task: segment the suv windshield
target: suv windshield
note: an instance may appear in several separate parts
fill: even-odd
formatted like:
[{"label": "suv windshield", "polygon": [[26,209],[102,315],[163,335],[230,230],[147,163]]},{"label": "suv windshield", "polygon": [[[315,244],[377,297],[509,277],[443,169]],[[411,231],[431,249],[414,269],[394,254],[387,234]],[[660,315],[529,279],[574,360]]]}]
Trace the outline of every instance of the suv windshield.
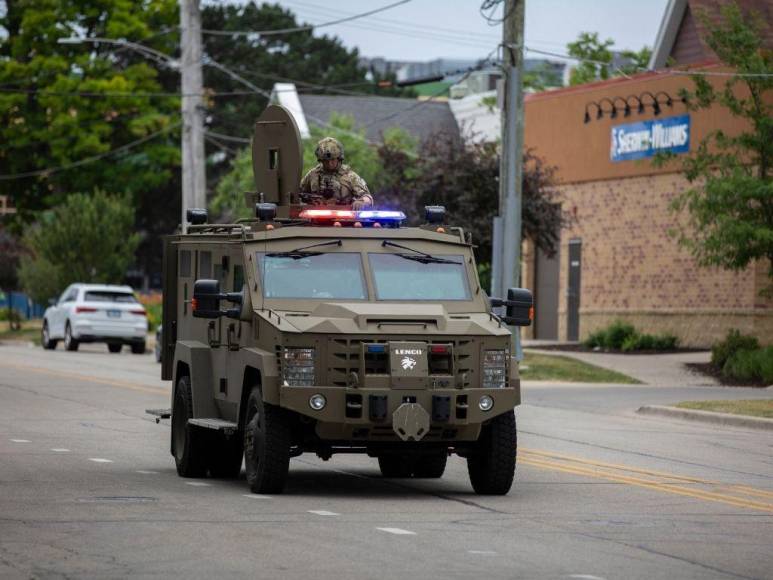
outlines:
[{"label": "suv windshield", "polygon": [[417,261],[406,256],[394,254],[377,254],[369,253],[368,257],[378,300],[471,300],[464,259],[462,255],[443,255],[443,262],[431,262]]},{"label": "suv windshield", "polygon": [[365,300],[367,296],[360,253],[311,253],[307,256],[257,253],[258,269],[265,298],[306,299],[344,299]]},{"label": "suv windshield", "polygon": [[84,301],[93,302],[107,302],[130,303],[137,303],[137,301],[133,295],[129,293],[123,292],[99,291],[86,291],[84,297]]}]

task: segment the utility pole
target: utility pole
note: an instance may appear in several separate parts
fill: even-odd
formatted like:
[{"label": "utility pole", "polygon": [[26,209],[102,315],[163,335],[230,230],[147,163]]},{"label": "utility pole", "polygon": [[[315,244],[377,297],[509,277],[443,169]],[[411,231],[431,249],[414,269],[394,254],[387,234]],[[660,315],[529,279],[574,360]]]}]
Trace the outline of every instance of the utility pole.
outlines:
[{"label": "utility pole", "polygon": [[199,0],[180,0],[181,52],[181,65],[182,88],[181,111],[183,124],[182,129],[182,202],[181,223],[182,231],[186,232],[186,210],[190,208],[206,208],[206,184],[203,115],[202,45],[200,4]]},{"label": "utility pole", "polygon": [[[492,258],[492,265],[495,269],[492,279],[492,294],[506,299],[508,288],[519,287],[520,275],[521,223],[522,206],[521,199],[523,175],[522,152],[523,148],[524,118],[522,83],[525,0],[504,0],[503,19],[503,43],[504,99],[502,111],[502,153],[500,163],[500,186],[499,215],[495,220],[495,238],[493,246],[495,254]],[[519,328],[513,328],[514,345],[516,357],[522,359]]]}]

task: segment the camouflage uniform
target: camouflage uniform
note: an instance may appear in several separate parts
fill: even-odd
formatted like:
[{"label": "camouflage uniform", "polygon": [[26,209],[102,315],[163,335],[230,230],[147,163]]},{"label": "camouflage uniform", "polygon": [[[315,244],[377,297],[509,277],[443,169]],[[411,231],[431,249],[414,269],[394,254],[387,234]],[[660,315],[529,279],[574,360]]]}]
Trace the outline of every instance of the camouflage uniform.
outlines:
[{"label": "camouflage uniform", "polygon": [[[364,180],[347,165],[343,164],[344,154],[342,144],[335,139],[328,137],[323,139],[318,143],[315,154],[320,163],[310,170],[302,179],[300,188],[301,192],[315,194],[320,197],[316,198],[315,202],[322,205],[352,205],[354,210],[373,205],[373,199]],[[338,159],[338,168],[328,172],[323,165],[324,160]]]}]

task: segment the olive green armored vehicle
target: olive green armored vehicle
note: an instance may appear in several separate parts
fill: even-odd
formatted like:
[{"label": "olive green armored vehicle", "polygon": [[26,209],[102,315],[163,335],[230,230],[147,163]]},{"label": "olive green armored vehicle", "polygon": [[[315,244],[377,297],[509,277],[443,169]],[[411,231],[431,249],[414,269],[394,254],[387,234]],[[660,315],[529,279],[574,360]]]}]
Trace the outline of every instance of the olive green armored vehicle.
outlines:
[{"label": "olive green armored vehicle", "polygon": [[[182,477],[238,477],[244,459],[248,484],[254,493],[280,493],[286,485],[291,457],[313,452],[325,460],[338,453],[362,453],[376,459],[384,478],[440,478],[451,453],[466,458],[472,487],[478,494],[506,494],[512,486],[516,459],[516,428],[514,407],[520,403],[520,383],[508,325],[530,325],[532,298],[528,290],[510,289],[507,300],[489,298],[479,284],[470,235],[445,223],[443,207],[427,207],[425,224],[406,228],[404,213],[394,210],[363,210],[307,204],[297,192],[301,175],[301,143],[293,117],[280,106],[269,106],[256,123],[252,149],[257,192],[245,195],[256,216],[233,224],[207,224],[204,210],[189,211],[187,233],[167,237],[164,250],[162,378],[173,381],[172,410],[148,410],[160,418],[171,418],[171,452]],[[505,306],[507,316],[496,316],[491,308]]]}]

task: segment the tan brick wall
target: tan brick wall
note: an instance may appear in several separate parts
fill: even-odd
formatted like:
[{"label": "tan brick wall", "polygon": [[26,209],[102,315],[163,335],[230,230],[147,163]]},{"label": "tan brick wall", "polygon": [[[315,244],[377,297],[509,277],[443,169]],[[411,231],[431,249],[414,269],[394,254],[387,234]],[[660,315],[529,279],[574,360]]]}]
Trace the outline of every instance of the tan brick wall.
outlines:
[{"label": "tan brick wall", "polygon": [[668,234],[677,224],[668,207],[675,194],[689,186],[680,174],[664,174],[562,185],[564,208],[577,217],[575,223],[562,234],[560,275],[561,299],[559,305],[559,338],[566,339],[567,246],[570,239],[580,238],[582,242],[580,325],[581,337],[617,318],[624,318],[647,332],[670,332],[677,335],[685,346],[707,346],[734,327],[756,334],[764,342],[773,342],[773,303],[758,296],[764,278],[759,264],[740,272],[698,267],[689,253]]}]

